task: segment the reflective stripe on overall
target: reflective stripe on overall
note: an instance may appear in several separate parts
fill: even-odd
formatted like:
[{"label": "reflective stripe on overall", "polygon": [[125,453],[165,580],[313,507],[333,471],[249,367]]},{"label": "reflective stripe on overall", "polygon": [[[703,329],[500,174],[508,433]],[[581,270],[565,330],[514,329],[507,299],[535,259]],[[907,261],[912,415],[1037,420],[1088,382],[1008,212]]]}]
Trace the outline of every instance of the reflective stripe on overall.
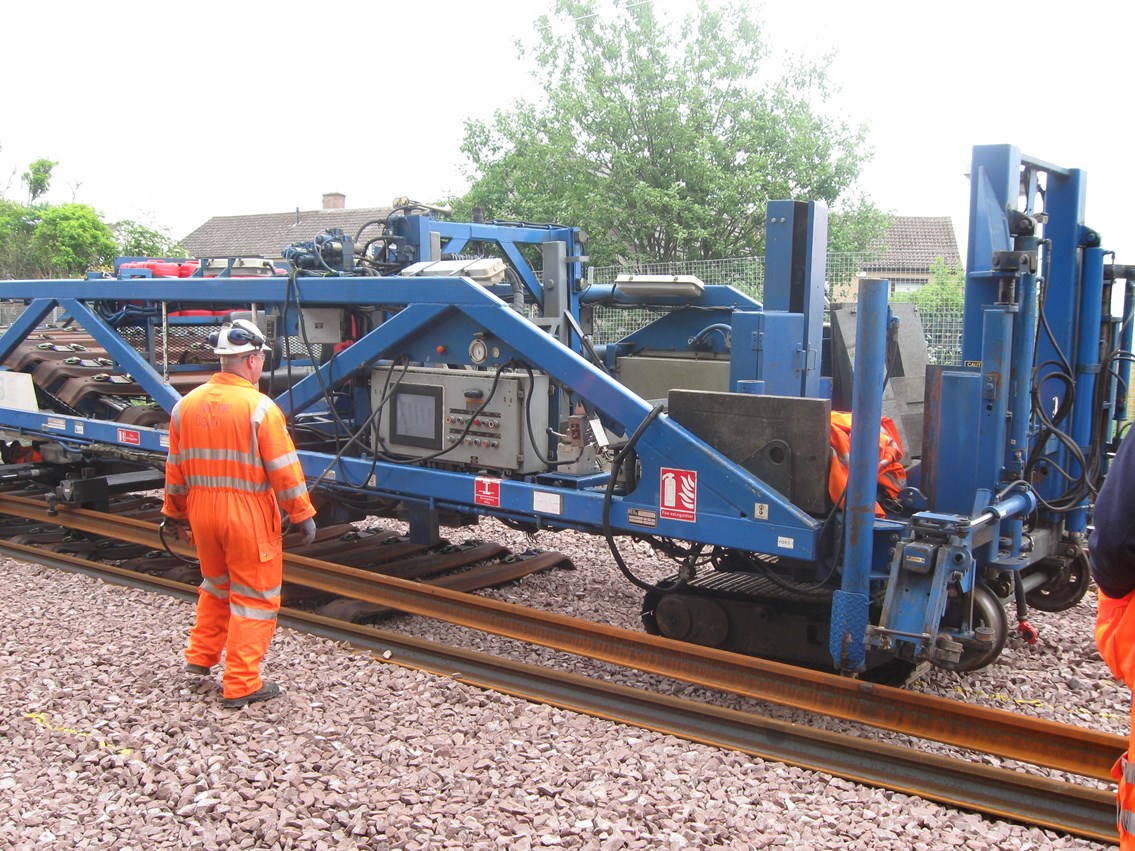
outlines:
[{"label": "reflective stripe on overall", "polygon": [[[1135,686],[1135,608],[1129,605],[1135,597],[1135,591],[1120,599],[1111,598],[1098,591],[1098,608],[1095,632],[1097,645],[1103,658],[1114,675],[1131,687]],[[1132,709],[1132,724],[1127,753],[1120,756],[1112,770],[1112,775],[1118,784],[1117,807],[1117,827],[1119,832],[1120,846],[1123,851],[1135,851],[1135,760],[1131,757],[1135,751],[1135,705]]]},{"label": "reflective stripe on overall", "polygon": [[302,470],[280,409],[241,377],[221,372],[176,404],[171,419],[164,513],[177,519],[189,518],[204,578],[198,594],[197,617],[185,656],[189,663],[210,667],[218,663],[225,650],[224,697],[240,697],[258,690],[262,684],[258,668],[274,634],[282,577],[282,548],[279,506],[297,523],[316,514],[306,491]]}]

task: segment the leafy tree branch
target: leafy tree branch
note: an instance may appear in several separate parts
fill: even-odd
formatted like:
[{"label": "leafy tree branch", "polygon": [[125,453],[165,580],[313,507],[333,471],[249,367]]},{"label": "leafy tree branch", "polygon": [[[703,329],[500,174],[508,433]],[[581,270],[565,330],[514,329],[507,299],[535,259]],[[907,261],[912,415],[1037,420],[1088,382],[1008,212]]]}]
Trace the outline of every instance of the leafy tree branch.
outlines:
[{"label": "leafy tree branch", "polygon": [[695,13],[676,23],[657,16],[656,4],[629,4],[615,8],[590,0],[557,0],[552,14],[538,19],[536,41],[520,49],[547,90],[546,103],[519,103],[495,114],[491,122],[468,121],[462,147],[472,188],[454,204],[460,216],[479,206],[492,218],[579,224],[591,236],[587,251],[595,264],[758,255],[763,251],[765,206],[773,197],[824,201],[833,209],[834,241],[846,250],[862,248],[885,227],[885,217],[852,188],[870,154],[865,131],[823,112],[833,90],[827,72],[830,56],[817,64],[772,65],[765,29],[737,3],[713,9],[702,3]]}]

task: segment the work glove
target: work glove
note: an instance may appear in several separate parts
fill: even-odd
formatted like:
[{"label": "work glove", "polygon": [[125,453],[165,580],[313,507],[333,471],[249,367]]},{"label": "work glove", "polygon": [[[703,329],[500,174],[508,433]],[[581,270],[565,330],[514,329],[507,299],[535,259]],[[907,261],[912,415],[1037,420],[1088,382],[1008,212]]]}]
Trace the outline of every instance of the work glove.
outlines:
[{"label": "work glove", "polygon": [[167,537],[171,537],[176,540],[191,544],[192,542],[192,536],[190,524],[185,520],[178,520],[167,517],[163,519],[162,524],[166,531]]},{"label": "work glove", "polygon": [[299,526],[299,530],[301,537],[301,545],[307,545],[312,543],[315,538],[317,529],[314,519],[309,517],[303,521]]}]

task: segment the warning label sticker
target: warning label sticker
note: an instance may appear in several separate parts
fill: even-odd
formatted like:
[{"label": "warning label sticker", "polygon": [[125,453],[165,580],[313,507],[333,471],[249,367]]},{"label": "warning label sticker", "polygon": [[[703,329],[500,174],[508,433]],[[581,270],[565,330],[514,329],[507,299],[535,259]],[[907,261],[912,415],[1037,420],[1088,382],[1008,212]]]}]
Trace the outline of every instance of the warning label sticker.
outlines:
[{"label": "warning label sticker", "polygon": [[659,509],[661,517],[686,522],[695,522],[697,511],[697,473],[694,471],[662,467],[660,473]]},{"label": "warning label sticker", "polygon": [[500,490],[501,480],[491,478],[477,477],[475,480],[475,504],[492,507],[500,507]]},{"label": "warning label sticker", "polygon": [[118,442],[131,445],[141,445],[140,432],[126,429],[119,428],[117,431]]},{"label": "warning label sticker", "polygon": [[538,512],[547,514],[560,515],[563,513],[563,503],[562,496],[554,493],[542,492],[537,491],[533,493],[533,513]]}]

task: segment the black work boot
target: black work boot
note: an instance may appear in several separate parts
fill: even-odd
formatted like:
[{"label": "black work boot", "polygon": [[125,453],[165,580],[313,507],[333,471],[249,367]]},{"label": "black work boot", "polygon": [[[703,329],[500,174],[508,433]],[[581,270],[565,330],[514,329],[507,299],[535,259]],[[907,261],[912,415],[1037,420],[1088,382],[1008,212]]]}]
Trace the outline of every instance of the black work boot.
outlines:
[{"label": "black work boot", "polygon": [[275,682],[265,681],[260,689],[248,695],[236,698],[227,698],[223,699],[223,707],[232,709],[240,708],[252,703],[266,701],[278,696],[283,692]]}]

